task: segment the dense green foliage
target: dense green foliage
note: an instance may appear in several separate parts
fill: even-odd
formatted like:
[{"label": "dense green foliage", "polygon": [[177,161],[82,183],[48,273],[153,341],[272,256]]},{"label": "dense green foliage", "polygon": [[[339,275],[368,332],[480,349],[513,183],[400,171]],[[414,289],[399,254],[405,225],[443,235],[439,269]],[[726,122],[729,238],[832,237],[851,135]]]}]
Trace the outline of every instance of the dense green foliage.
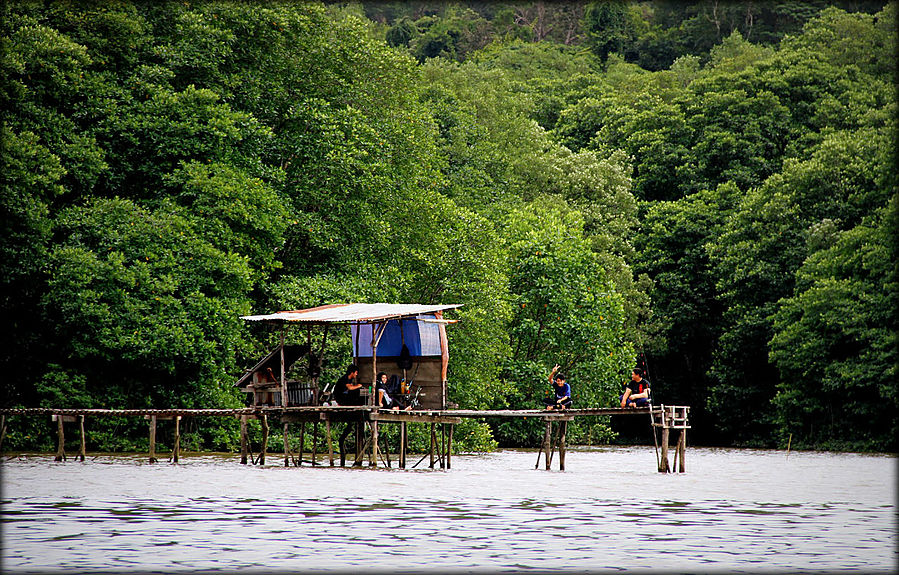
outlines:
[{"label": "dense green foliage", "polygon": [[[532,408],[541,405],[551,365],[560,363],[573,387],[576,406],[611,406],[638,355],[648,364],[657,402],[693,405],[694,440],[707,443],[897,450],[897,364],[895,3],[853,2],[342,3],[126,2],[7,2],[1,22],[2,222],[3,407],[234,407],[245,401],[232,382],[276,341],[274,333],[242,323],[240,314],[354,301],[461,303],[450,329],[450,399],[465,408]],[[531,421],[466,423],[456,438],[460,450],[535,444],[541,432]],[[133,449],[145,441],[142,423],[91,422],[92,448]],[[206,422],[188,428],[188,447],[232,449],[237,439],[235,422]],[[16,448],[48,448],[47,422],[15,421],[3,443]],[[350,357],[349,334],[332,332],[322,377],[335,380]],[[578,421],[570,430],[572,442],[604,442],[614,437],[608,420]]]}]

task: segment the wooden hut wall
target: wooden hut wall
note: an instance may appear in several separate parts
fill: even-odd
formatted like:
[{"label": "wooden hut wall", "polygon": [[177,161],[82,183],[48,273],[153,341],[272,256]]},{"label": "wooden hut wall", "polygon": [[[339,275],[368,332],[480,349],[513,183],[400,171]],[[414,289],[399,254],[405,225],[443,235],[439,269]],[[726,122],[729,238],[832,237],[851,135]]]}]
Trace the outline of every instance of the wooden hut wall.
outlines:
[{"label": "wooden hut wall", "polygon": [[[406,371],[407,382],[412,381],[412,392],[414,393],[416,386],[421,386],[421,394],[420,399],[422,408],[438,410],[443,409],[445,405],[443,394],[443,357],[412,357],[413,366]],[[377,357],[378,372],[386,372],[390,376],[396,374],[399,378],[403,378],[403,371],[397,367],[397,357]],[[372,357],[361,357],[356,359],[359,370],[359,378],[361,383],[366,386],[371,385],[372,363]]]}]

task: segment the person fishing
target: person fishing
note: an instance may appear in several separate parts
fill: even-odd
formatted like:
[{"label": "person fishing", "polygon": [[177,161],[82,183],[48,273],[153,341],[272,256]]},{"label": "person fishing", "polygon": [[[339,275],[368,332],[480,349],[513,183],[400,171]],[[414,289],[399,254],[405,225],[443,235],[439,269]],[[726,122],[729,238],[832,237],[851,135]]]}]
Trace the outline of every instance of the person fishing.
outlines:
[{"label": "person fishing", "polygon": [[565,376],[557,371],[561,368],[557,363],[554,367],[548,377],[552,386],[553,394],[544,398],[545,410],[552,410],[557,409],[562,410],[570,408],[572,404],[571,395],[571,388],[566,382]]}]

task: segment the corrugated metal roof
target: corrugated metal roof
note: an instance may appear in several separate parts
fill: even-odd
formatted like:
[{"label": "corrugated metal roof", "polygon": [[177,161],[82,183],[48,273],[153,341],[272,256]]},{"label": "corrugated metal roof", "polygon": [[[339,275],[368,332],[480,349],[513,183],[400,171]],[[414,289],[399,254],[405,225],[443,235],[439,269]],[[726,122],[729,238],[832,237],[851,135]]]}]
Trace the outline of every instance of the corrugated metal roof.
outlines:
[{"label": "corrugated metal roof", "polygon": [[282,311],[271,314],[261,315],[241,316],[241,318],[250,321],[287,322],[332,323],[368,322],[388,319],[401,318],[461,307],[461,304],[421,305],[423,304],[349,303],[351,304],[335,304],[300,310]]}]

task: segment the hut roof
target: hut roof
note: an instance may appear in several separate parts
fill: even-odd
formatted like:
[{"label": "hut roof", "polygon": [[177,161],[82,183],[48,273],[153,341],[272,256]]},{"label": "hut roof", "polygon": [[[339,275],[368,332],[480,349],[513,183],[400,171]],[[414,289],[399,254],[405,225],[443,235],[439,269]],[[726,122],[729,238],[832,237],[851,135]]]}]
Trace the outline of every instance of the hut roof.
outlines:
[{"label": "hut roof", "polygon": [[314,324],[359,323],[414,317],[420,314],[426,314],[461,307],[461,304],[448,304],[426,305],[420,304],[350,303],[348,304],[334,304],[300,310],[286,311],[280,311],[272,314],[241,316],[244,320],[282,323],[287,322],[298,322]]}]

